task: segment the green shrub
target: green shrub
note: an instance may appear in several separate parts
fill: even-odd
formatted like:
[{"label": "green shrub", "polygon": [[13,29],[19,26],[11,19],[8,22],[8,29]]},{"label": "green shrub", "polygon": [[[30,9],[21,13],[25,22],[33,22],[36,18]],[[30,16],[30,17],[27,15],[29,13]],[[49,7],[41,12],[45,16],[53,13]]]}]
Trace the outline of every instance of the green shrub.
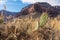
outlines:
[{"label": "green shrub", "polygon": [[43,13],[40,18],[39,25],[40,26],[44,26],[46,23],[48,19],[48,14],[47,13]]}]

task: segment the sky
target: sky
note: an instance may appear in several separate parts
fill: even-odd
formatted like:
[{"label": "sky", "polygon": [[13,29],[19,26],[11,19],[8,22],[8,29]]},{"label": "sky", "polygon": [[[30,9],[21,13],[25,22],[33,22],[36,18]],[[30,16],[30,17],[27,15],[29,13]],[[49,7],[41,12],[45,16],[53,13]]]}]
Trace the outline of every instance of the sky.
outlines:
[{"label": "sky", "polygon": [[3,5],[6,5],[6,10],[9,11],[13,12],[17,12],[21,11],[21,9],[30,4],[37,2],[46,2],[52,5],[52,6],[59,5],[60,7],[60,0],[0,0],[0,10],[3,10],[4,6],[3,8]]}]

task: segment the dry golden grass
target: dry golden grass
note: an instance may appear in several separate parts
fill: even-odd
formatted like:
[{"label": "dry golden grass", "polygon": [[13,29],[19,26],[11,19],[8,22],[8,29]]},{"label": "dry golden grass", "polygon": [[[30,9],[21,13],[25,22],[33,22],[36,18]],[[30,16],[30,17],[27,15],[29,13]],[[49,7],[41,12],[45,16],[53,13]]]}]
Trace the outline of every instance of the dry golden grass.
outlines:
[{"label": "dry golden grass", "polygon": [[[19,19],[19,18],[15,19],[13,21],[9,21],[3,24],[0,24],[0,26],[2,26],[3,25],[3,27],[0,27],[0,40],[60,40],[60,33],[59,30],[58,31],[55,30],[60,29],[59,25],[60,26],[60,20],[58,21],[58,19],[57,18],[51,19],[50,18],[44,27],[39,27],[39,24],[38,23],[39,23],[39,20],[36,20],[32,18]],[[2,28],[4,28],[2,29]],[[2,31],[3,30],[3,31]],[[58,32],[58,33],[57,33]]]},{"label": "dry golden grass", "polygon": [[59,20],[56,18],[52,19],[48,19],[50,20],[45,24],[48,26],[50,26],[56,29],[60,30],[60,20]]}]

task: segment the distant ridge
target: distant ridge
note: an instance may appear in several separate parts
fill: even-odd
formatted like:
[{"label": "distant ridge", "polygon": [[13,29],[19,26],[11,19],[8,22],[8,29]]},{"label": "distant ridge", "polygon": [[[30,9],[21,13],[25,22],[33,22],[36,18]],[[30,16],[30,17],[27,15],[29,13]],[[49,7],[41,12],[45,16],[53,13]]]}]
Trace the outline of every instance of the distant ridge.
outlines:
[{"label": "distant ridge", "polygon": [[3,12],[3,15],[7,16],[11,15],[14,16],[19,12],[12,12],[4,10],[0,10],[0,13]]},{"label": "distant ridge", "polygon": [[32,4],[31,4],[23,8],[22,9],[17,15],[16,13],[16,17],[18,17],[24,15],[28,15],[28,17],[30,13],[32,13],[36,12],[37,14],[36,13],[37,17],[39,14],[40,16],[42,12],[46,12],[47,11],[48,12],[50,17],[56,17],[59,13],[60,15],[60,6],[51,6],[49,3],[45,2],[37,2]]}]

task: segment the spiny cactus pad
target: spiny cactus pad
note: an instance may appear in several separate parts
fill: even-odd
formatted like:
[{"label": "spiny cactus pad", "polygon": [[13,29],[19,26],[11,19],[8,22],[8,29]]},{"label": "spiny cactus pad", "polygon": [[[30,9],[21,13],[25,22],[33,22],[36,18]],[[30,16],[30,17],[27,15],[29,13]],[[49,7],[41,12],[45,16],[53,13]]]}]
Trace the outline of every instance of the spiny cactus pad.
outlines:
[{"label": "spiny cactus pad", "polygon": [[46,23],[48,19],[48,14],[47,13],[43,13],[40,18],[39,25],[40,26],[44,26]]},{"label": "spiny cactus pad", "polygon": [[3,19],[0,19],[0,24],[3,23]]}]

